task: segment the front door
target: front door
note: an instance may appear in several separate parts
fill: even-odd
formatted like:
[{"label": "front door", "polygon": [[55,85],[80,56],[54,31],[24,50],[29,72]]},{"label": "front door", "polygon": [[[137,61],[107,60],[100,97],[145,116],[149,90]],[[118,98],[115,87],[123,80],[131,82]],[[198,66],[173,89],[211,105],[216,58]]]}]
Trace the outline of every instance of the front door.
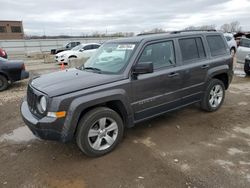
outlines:
[{"label": "front door", "polygon": [[165,41],[163,42],[157,42],[148,44],[144,49],[137,63],[148,62],[152,62],[154,67],[154,71],[153,73],[138,75],[136,79],[135,77],[132,81],[133,100],[132,107],[134,111],[134,117],[136,122],[161,114],[180,105],[181,99],[180,90],[182,86],[182,76],[181,72],[176,64],[176,60],[174,50],[174,41]]}]

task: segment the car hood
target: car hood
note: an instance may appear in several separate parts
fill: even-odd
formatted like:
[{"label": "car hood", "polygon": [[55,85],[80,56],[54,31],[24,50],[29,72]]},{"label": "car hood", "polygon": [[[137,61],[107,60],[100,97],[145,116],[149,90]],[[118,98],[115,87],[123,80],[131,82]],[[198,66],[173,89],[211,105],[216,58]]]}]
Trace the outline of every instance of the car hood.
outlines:
[{"label": "car hood", "polygon": [[75,52],[71,50],[66,50],[68,51],[63,51],[59,53],[56,54],[56,56],[61,57],[59,56],[66,55],[73,53]]},{"label": "car hood", "polygon": [[65,70],[48,74],[47,74],[34,78],[31,82],[32,87],[42,92],[47,94],[51,97],[52,97],[65,94],[72,92],[81,90],[109,83],[120,80],[122,79],[122,75],[114,75],[100,74],[92,72],[84,71],[73,68],[71,69]]}]

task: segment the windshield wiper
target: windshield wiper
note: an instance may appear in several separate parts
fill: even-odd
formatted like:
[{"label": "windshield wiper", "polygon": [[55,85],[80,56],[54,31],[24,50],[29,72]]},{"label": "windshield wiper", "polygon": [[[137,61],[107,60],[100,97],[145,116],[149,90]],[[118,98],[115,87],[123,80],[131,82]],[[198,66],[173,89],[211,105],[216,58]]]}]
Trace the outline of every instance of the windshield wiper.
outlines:
[{"label": "windshield wiper", "polygon": [[102,72],[102,70],[94,67],[83,67],[83,70],[91,70],[99,72],[98,73]]}]

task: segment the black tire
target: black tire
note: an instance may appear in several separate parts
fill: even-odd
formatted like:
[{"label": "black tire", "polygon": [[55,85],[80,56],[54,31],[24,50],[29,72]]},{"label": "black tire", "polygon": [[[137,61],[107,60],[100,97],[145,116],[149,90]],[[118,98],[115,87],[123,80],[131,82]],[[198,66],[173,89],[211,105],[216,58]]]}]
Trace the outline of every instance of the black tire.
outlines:
[{"label": "black tire", "polygon": [[8,85],[8,81],[6,77],[2,75],[0,75],[0,91],[5,91],[3,90],[7,89],[9,84]]},{"label": "black tire", "polygon": [[244,70],[246,74],[246,75],[250,76],[250,66],[249,65],[250,63],[245,62],[244,66]]},{"label": "black tire", "polygon": [[[220,80],[216,79],[211,79],[208,83],[203,96],[201,103],[201,108],[206,111],[209,112],[213,112],[219,109],[223,103],[224,102],[225,94],[225,87],[224,83]],[[210,94],[215,87],[215,86],[219,85],[221,87],[222,93],[222,98],[219,103],[218,106],[212,106],[212,103],[211,105],[210,100],[212,100],[212,96]]]},{"label": "black tire", "polygon": [[[121,118],[118,113],[117,113],[111,109],[104,107],[98,107],[92,110],[91,110],[84,115],[81,119],[78,125],[76,135],[76,142],[81,151],[87,155],[87,156],[94,157],[98,157],[106,154],[112,151],[119,143],[122,139],[123,138],[124,126],[123,122]],[[91,142],[94,137],[90,138],[88,136],[90,129],[94,126],[98,126],[99,120],[103,118],[108,118],[105,122],[106,125],[109,118],[113,120],[114,120],[117,126],[116,138],[113,143],[106,149],[100,150],[94,149],[92,145],[91,147]],[[101,138],[101,144],[106,142],[106,146],[108,143],[105,138]],[[95,140],[93,144],[93,146],[96,140],[97,142],[97,139],[101,137],[101,135],[97,135]],[[106,131],[106,135],[108,134]]]}]

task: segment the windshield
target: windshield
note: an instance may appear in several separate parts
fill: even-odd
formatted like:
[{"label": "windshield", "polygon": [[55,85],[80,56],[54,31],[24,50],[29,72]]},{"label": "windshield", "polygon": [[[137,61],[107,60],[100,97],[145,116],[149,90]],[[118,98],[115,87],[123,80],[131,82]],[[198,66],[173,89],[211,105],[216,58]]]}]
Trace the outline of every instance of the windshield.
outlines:
[{"label": "windshield", "polygon": [[99,49],[94,56],[92,56],[81,68],[80,66],[81,69],[90,70],[99,70],[99,72],[104,72],[114,74],[120,72],[127,64],[132,54],[132,53],[135,49],[135,45],[134,43],[124,44],[126,43],[121,44],[115,43],[109,43],[102,45]]},{"label": "windshield", "polygon": [[250,39],[246,39],[242,38],[240,41],[239,47],[240,46],[250,48]]},{"label": "windshield", "polygon": [[77,51],[83,48],[83,45],[81,44],[77,46],[76,46],[70,50]]}]

